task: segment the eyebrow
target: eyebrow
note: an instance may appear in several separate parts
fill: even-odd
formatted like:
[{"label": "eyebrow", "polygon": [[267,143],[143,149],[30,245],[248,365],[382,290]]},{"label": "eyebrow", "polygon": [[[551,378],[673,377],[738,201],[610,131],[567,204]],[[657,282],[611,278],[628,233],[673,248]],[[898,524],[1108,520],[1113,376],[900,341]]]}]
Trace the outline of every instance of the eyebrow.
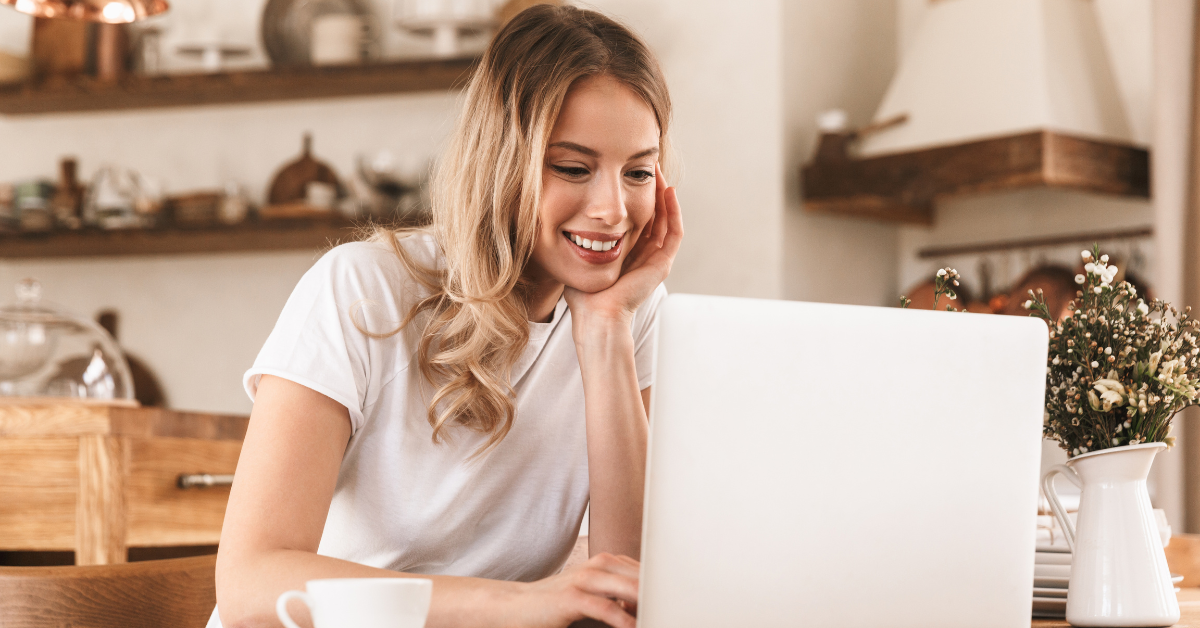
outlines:
[{"label": "eyebrow", "polygon": [[[550,143],[549,148],[563,148],[577,152],[591,157],[598,158],[600,154],[596,150],[573,142],[565,141]],[[629,157],[630,160],[657,154],[659,151],[659,147],[651,147],[635,154]]]}]

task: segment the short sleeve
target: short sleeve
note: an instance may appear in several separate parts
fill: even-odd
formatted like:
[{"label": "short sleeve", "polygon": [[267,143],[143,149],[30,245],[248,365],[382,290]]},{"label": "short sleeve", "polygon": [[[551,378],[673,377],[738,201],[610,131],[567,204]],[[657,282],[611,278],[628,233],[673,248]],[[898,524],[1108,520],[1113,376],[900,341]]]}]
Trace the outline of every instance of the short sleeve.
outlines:
[{"label": "short sleeve", "polygon": [[261,375],[271,375],[290,380],[331,398],[346,407],[350,415],[353,431],[357,431],[365,421],[363,411],[373,393],[372,384],[407,366],[406,351],[387,351],[387,347],[402,341],[403,332],[382,340],[370,338],[365,331],[386,332],[396,328],[402,319],[401,304],[405,290],[411,290],[411,284],[396,255],[385,245],[361,242],[338,246],[322,257],[302,278],[288,299],[275,326],[253,364],[243,377],[244,387],[253,401]]},{"label": "short sleeve", "polygon": [[666,287],[661,283],[639,308],[634,316],[633,330],[635,345],[635,362],[639,385],[639,389],[643,390],[652,385],[654,377],[653,370],[653,354],[657,329],[657,314],[659,306],[667,295]]}]

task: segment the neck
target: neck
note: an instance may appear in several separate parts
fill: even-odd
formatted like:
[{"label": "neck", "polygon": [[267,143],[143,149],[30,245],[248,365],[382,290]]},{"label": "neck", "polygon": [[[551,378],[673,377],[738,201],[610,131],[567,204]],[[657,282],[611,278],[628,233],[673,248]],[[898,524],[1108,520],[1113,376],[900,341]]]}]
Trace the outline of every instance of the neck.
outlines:
[{"label": "neck", "polygon": [[533,322],[549,322],[553,314],[557,303],[564,289],[564,284],[551,280],[537,282],[529,293],[527,304],[528,319]]}]

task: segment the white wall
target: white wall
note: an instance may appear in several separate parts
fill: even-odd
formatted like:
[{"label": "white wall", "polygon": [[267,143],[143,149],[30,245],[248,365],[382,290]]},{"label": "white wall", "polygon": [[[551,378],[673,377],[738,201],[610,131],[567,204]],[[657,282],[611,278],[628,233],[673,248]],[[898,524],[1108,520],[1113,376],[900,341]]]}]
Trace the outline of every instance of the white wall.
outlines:
[{"label": "white wall", "polygon": [[816,114],[829,109],[845,109],[852,126],[868,124],[893,74],[896,57],[896,6],[894,0],[793,0],[783,3],[784,50],[785,177],[787,209],[784,219],[784,297],[788,299],[870,305],[892,304],[896,294],[897,228],[893,225],[861,219],[804,213],[799,168],[812,157],[818,138]]},{"label": "white wall", "polygon": [[[594,4],[642,33],[661,58],[677,109],[673,137],[684,168],[678,182],[685,213],[687,239],[668,284],[675,291],[778,298],[782,290],[784,181],[780,1],[761,0],[733,5],[723,2],[605,0]],[[171,192],[217,187],[235,180],[260,197],[274,171],[297,153],[302,132],[315,134],[315,153],[341,173],[348,173],[357,154],[387,148],[417,164],[435,155],[455,119],[455,95],[435,93],[291,103],[0,118],[0,182],[39,176],[54,178],[59,156],[78,155],[85,177],[104,162],[113,162],[161,179]],[[85,316],[110,306],[122,314],[121,341],[161,376],[173,407],[211,411],[248,412],[249,404],[240,387],[240,374],[250,365],[296,281],[315,259],[314,251],[291,253],[63,260],[0,261],[0,304],[12,300],[7,286],[28,275],[41,279],[46,296]],[[28,21],[0,7],[0,37],[8,46]],[[209,0],[209,16],[242,15],[244,6],[225,12],[212,9],[237,0]],[[198,11],[197,0],[177,0],[176,10]]]},{"label": "white wall", "polygon": [[720,0],[662,0],[651,3],[635,0],[605,0],[588,3],[627,24],[644,37],[658,56],[668,79],[675,112],[672,140],[682,168],[677,182],[684,215],[686,238],[667,286],[673,291],[773,298],[781,297],[783,246],[780,231],[783,213],[783,164],[781,34],[779,27],[780,0],[752,0],[735,4]]}]

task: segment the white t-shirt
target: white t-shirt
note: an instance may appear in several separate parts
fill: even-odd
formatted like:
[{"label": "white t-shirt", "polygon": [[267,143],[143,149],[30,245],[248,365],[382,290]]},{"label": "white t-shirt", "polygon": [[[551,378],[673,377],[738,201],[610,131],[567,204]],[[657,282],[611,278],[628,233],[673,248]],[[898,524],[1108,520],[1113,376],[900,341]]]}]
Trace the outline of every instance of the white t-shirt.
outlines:
[{"label": "white t-shirt", "polygon": [[[376,567],[412,573],[467,576],[518,581],[537,580],[560,571],[575,542],[589,496],[583,388],[566,301],[560,298],[549,323],[529,323],[530,341],[511,373],[517,408],[512,430],[491,452],[472,458],[488,436],[457,426],[443,429],[444,441],[433,444],[425,404],[431,390],[415,362],[419,334],[410,328],[384,339],[369,338],[352,323],[373,332],[393,331],[417,298],[427,295],[385,243],[358,242],[338,246],[322,257],[299,281],[243,384],[253,400],[261,374],[290,379],[346,406],[353,426],[317,553]],[[661,284],[638,310],[632,324],[639,388],[650,386],[656,310],[667,291]],[[401,241],[418,262],[429,265],[438,253],[431,237],[418,235]],[[215,611],[209,628],[219,624]]]}]

